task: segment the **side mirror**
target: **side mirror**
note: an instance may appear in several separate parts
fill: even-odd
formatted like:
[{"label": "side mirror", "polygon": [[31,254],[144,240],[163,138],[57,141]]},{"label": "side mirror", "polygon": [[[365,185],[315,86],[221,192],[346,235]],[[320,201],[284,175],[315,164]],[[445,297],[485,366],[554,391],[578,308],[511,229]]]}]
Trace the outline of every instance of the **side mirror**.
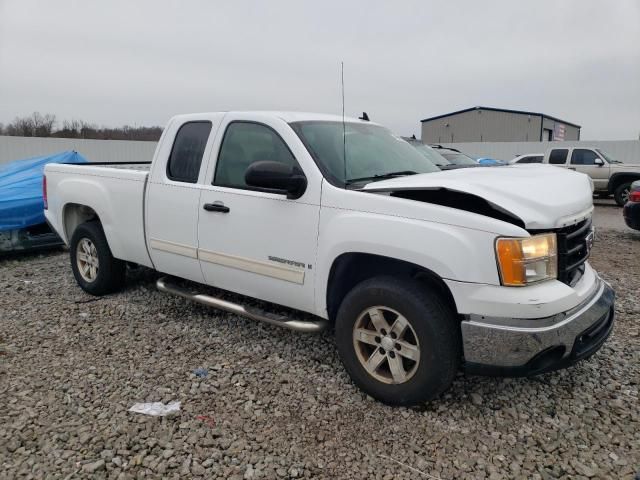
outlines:
[{"label": "side mirror", "polygon": [[600,158],[596,158],[595,157],[594,164],[601,167],[604,166],[604,161]]},{"label": "side mirror", "polygon": [[306,178],[301,170],[297,167],[290,166],[283,163],[271,161],[259,161],[250,165],[246,171],[245,176],[245,181],[248,186],[255,187],[262,190],[273,193],[286,194],[288,199],[296,199],[301,197],[306,190],[307,184]]}]

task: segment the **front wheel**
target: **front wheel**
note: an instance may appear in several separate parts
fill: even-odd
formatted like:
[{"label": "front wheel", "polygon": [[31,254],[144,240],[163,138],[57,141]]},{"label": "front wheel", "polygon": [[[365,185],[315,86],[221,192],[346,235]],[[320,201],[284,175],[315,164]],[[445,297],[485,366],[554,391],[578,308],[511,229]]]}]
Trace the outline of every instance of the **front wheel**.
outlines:
[{"label": "front wheel", "polygon": [[627,202],[629,198],[631,186],[631,182],[627,182],[618,186],[615,190],[614,194],[614,198],[616,202],[619,206],[624,206]]},{"label": "front wheel", "polygon": [[125,283],[126,263],[113,257],[101,225],[97,222],[91,221],[78,226],[72,236],[70,243],[70,253],[72,270],[75,278],[80,287],[88,293],[98,296],[114,292],[120,290]]},{"label": "front wheel", "polygon": [[360,283],[346,296],[339,309],[336,321],[336,341],[341,359],[352,379],[362,390],[382,402],[393,405],[415,405],[435,398],[450,386],[459,367],[461,354],[459,325],[454,314],[437,295],[416,281],[386,277],[377,277]]}]

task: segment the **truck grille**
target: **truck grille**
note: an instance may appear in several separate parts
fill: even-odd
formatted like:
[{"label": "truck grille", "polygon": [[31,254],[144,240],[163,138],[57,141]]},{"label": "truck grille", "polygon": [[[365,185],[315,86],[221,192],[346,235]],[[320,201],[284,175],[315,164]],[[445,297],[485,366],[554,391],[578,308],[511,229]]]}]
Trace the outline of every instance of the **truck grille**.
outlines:
[{"label": "truck grille", "polygon": [[558,251],[558,279],[564,283],[571,286],[575,285],[581,277],[584,271],[584,264],[589,257],[593,241],[593,232],[592,221],[591,217],[581,222],[572,226],[556,230]]}]

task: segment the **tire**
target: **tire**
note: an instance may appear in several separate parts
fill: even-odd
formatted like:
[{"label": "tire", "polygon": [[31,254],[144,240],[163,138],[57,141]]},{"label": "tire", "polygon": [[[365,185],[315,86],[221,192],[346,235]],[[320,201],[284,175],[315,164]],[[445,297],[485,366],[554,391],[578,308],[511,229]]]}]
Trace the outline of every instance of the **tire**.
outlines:
[{"label": "tire", "polygon": [[[381,276],[367,280],[357,285],[344,299],[337,314],[335,330],[337,347],[343,364],[356,385],[366,393],[387,404],[408,406],[422,403],[437,397],[450,386],[459,368],[461,357],[461,335],[456,316],[435,293],[416,281]],[[405,318],[409,325],[405,330],[402,337],[393,338],[393,331],[399,332],[396,314]],[[379,360],[384,357],[376,370],[372,373],[365,367],[366,361]],[[381,310],[385,324],[392,330],[381,331],[378,327],[382,324],[378,315]],[[405,377],[398,372],[398,358]],[[392,373],[392,361],[398,374]],[[416,357],[416,346],[418,362],[406,356]],[[356,335],[367,340],[363,341],[356,340]],[[398,350],[398,339],[402,348]]]},{"label": "tire", "polygon": [[615,189],[614,194],[614,198],[616,202],[619,206],[624,206],[628,199],[630,191],[631,186],[631,182],[625,182],[620,185]]},{"label": "tire", "polygon": [[77,282],[82,289],[92,295],[99,296],[119,291],[124,285],[125,281],[126,263],[113,257],[102,228],[99,222],[91,221],[78,226],[73,233],[70,244],[70,255],[72,271]]}]

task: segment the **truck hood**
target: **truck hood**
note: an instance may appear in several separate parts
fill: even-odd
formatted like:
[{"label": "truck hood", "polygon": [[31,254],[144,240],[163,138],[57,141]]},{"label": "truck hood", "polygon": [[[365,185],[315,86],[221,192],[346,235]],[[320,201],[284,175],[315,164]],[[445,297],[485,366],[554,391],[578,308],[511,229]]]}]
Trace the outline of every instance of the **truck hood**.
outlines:
[{"label": "truck hood", "polygon": [[[387,192],[392,195],[467,210],[508,221],[514,218],[513,222],[527,229],[544,229],[561,228],[578,222],[591,215],[593,208],[591,183],[587,175],[550,166],[534,164],[488,168],[470,168],[406,176],[367,184],[362,190],[370,192]],[[485,213],[493,208],[497,214]]]}]

